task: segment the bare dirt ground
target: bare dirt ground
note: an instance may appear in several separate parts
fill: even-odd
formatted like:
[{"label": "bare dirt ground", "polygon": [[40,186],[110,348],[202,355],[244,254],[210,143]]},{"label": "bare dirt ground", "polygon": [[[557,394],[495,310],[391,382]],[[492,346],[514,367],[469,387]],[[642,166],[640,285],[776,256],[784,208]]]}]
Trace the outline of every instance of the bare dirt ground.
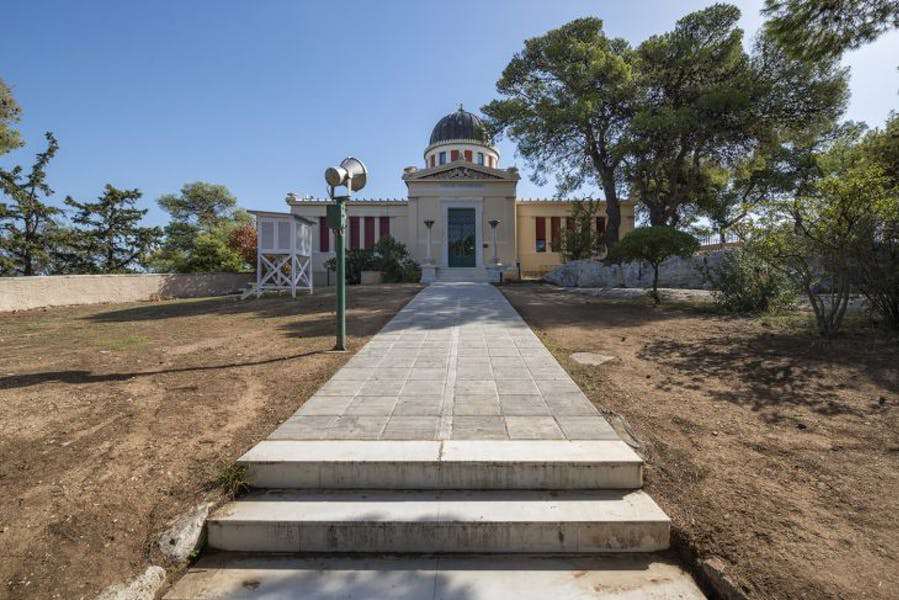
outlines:
[{"label": "bare dirt ground", "polygon": [[[690,557],[722,557],[733,582],[752,598],[899,598],[899,341],[878,331],[856,328],[828,343],[805,326],[805,318],[735,318],[715,315],[706,308],[665,305],[657,309],[645,301],[595,298],[536,284],[504,285],[503,292],[598,406],[624,416],[648,457],[647,489],[673,519],[675,544]],[[568,357],[578,350],[616,356],[617,360],[598,367],[580,366]]]},{"label": "bare dirt ground", "polygon": [[350,287],[348,302],[349,353],[329,353],[334,341],[334,293],[327,289],[311,297],[247,299],[225,298],[59,308],[0,314],[0,552],[0,598],[92,598],[104,587],[136,576],[149,564],[165,564],[155,542],[167,522],[204,498],[223,469],[292,413],[420,289],[417,285]]}]

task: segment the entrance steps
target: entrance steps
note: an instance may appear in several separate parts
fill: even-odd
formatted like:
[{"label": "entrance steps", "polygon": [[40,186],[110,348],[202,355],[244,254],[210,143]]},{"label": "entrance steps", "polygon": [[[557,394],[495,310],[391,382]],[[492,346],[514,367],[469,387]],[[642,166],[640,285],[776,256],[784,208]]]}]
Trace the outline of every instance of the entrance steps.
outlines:
[{"label": "entrance steps", "polygon": [[[308,441],[266,440],[238,459],[255,491],[216,510],[207,520],[207,547],[218,552],[203,560],[234,556],[250,561],[281,560],[282,571],[260,574],[281,594],[263,595],[261,587],[236,586],[231,594],[203,595],[241,579],[226,566],[212,574],[200,564],[172,588],[166,599],[319,597],[317,584],[342,592],[339,562],[349,560],[352,582],[365,579],[363,560],[378,563],[378,585],[405,576],[429,556],[441,556],[448,576],[464,582],[501,561],[510,561],[509,571],[520,569],[523,578],[534,577],[532,589],[515,596],[541,598],[599,598],[607,587],[579,588],[579,594],[562,593],[577,580],[562,566],[562,573],[542,580],[527,561],[548,559],[553,554],[559,566],[588,557],[614,560],[623,553],[652,557],[669,546],[669,518],[641,488],[643,463],[633,450],[621,441],[512,440],[377,441]],[[379,595],[372,587],[344,597],[446,598],[429,587],[420,595],[412,589]],[[681,573],[676,584],[690,588],[683,598],[702,598],[689,577]],[[656,581],[645,567],[636,577],[641,590],[648,590]],[[597,562],[596,571],[585,569],[587,579],[615,580]],[[503,575],[496,573],[478,585],[494,585]],[[470,598],[509,597],[484,591]],[[461,556],[488,555],[468,564]],[[390,563],[384,554],[400,555],[400,563]],[[434,574],[424,582],[425,587],[441,579]],[[321,567],[310,566],[315,560],[325,561]]]},{"label": "entrance steps", "polygon": [[268,440],[258,444],[238,460],[238,464],[247,467],[247,483],[256,488],[434,490],[562,490],[639,489],[642,485],[642,459],[623,441],[351,441],[290,441]]},{"label": "entrance steps", "polygon": [[551,557],[518,555],[460,556],[344,556],[313,557],[217,553],[203,557],[167,596],[165,600],[358,600],[391,599],[414,600],[583,600],[587,599],[624,600],[695,600],[703,597],[691,579],[670,559],[653,554],[608,555],[584,557],[571,555]]},{"label": "entrance steps", "polygon": [[436,270],[436,281],[441,282],[466,282],[489,283],[494,282],[494,273],[485,268],[462,268],[438,267]]},{"label": "entrance steps", "polygon": [[669,522],[667,517],[643,491],[597,490],[579,492],[519,491],[317,491],[269,490],[240,499],[215,512],[208,520],[208,545],[217,550],[251,552],[386,553],[563,553],[652,552],[668,547]]}]

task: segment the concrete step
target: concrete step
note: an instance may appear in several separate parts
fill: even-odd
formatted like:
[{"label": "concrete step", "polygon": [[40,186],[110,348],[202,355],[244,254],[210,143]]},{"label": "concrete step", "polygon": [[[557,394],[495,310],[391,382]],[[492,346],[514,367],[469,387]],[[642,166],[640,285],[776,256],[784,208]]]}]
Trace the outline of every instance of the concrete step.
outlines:
[{"label": "concrete step", "polygon": [[642,459],[622,441],[351,441],[283,441],[271,440],[259,443],[238,460],[238,464],[248,466],[248,483],[258,488],[347,489],[470,489],[479,490],[502,489],[636,489],[642,486]]},{"label": "concrete step", "polygon": [[441,267],[437,269],[436,281],[441,282],[477,282],[486,283],[491,281],[491,274],[484,268],[457,268]]},{"label": "concrete step", "polygon": [[648,552],[667,549],[669,541],[669,517],[642,491],[610,490],[550,492],[541,491],[323,491],[273,490],[254,494],[222,507],[207,519],[209,547],[220,550],[257,552],[458,553],[565,553]]},{"label": "concrete step", "polygon": [[583,600],[587,599],[698,600],[705,598],[690,576],[668,556],[655,554],[638,554],[591,557],[489,556],[292,557],[220,553],[204,557],[165,595],[164,600],[333,600],[401,599],[406,600],[494,600],[502,598],[521,600]]}]

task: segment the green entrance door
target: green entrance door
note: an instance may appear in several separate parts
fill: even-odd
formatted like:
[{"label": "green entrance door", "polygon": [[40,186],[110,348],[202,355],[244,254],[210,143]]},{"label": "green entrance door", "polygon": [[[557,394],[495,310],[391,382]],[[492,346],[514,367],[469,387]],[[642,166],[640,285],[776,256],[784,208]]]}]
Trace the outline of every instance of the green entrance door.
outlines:
[{"label": "green entrance door", "polygon": [[476,243],[475,208],[448,208],[447,232],[448,246],[448,267],[476,267]]}]

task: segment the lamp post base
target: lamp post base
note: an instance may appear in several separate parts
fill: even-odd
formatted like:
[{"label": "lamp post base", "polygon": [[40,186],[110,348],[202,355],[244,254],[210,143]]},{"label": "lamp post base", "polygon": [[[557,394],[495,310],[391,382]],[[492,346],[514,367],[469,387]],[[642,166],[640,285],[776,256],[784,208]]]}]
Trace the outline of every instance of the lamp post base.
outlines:
[{"label": "lamp post base", "polygon": [[437,273],[436,275],[437,266],[432,264],[425,264],[421,266],[421,271],[422,273],[420,283],[430,283],[436,281]]}]

